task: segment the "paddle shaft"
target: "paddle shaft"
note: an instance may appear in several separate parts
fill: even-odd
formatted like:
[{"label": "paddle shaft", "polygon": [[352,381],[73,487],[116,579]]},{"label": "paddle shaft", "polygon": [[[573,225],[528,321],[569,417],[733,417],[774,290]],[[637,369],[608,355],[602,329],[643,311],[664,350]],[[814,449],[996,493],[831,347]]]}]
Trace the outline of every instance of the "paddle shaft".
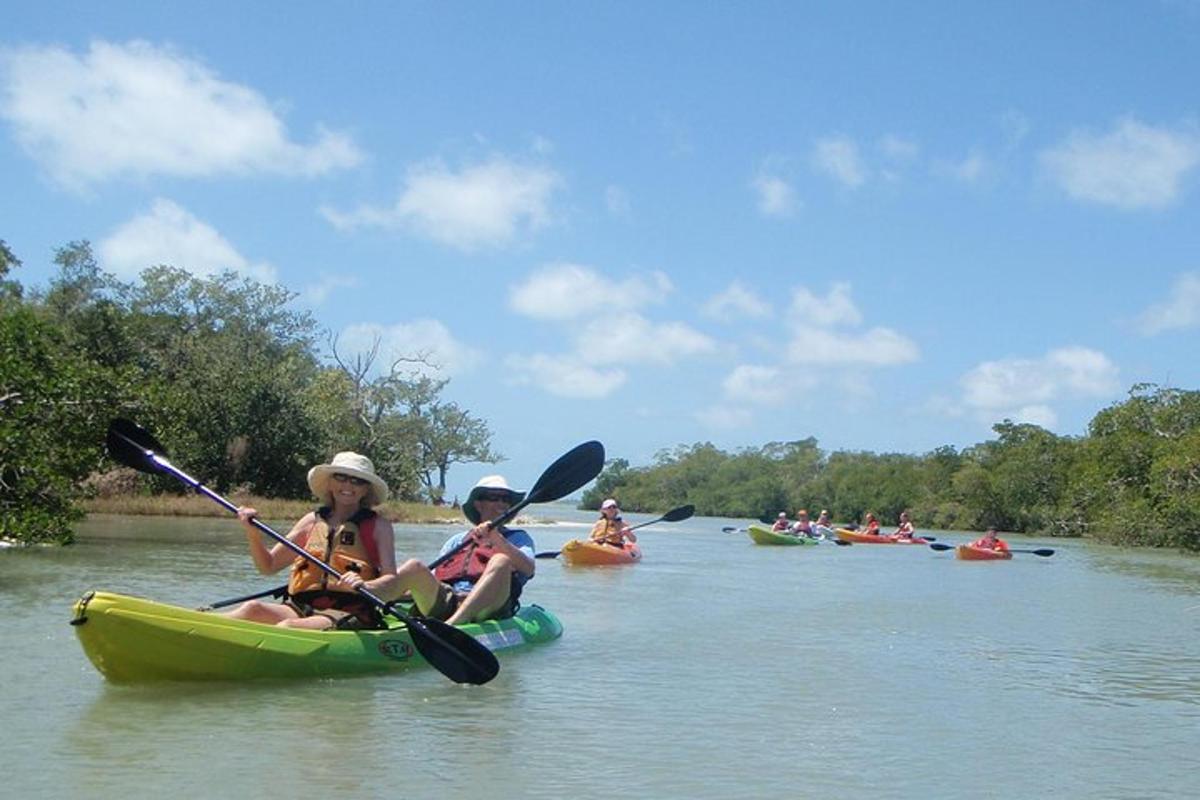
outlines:
[{"label": "paddle shaft", "polygon": [[[1048,557],[1053,555],[1055,551],[1049,548],[1034,549],[1012,548],[1008,548],[1006,552],[1017,553],[1031,554],[1043,557]],[[955,550],[957,546],[938,543],[930,543],[931,549],[938,551],[946,551]]]},{"label": "paddle shaft", "polygon": [[[238,512],[238,507],[188,474],[154,453],[147,450],[146,457],[151,460],[162,470],[168,472],[183,482],[191,486],[197,493],[202,494],[225,508],[236,516]],[[299,556],[304,558],[331,576],[340,580],[341,574],[334,568],[256,518],[251,517],[249,521],[255,528],[271,537]],[[355,590],[380,608],[385,608],[387,603],[360,585]]]}]

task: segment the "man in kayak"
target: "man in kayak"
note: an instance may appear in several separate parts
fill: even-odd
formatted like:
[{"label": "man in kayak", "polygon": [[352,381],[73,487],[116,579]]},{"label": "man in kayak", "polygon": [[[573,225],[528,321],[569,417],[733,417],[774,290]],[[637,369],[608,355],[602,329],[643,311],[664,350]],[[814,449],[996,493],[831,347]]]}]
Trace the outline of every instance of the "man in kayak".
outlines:
[{"label": "man in kayak", "polygon": [[862,531],[864,533],[877,536],[881,535],[880,524],[873,513],[868,512],[865,517],[864,524]]},{"label": "man in kayak", "polygon": [[626,539],[633,544],[637,541],[637,537],[623,520],[620,515],[620,511],[617,501],[611,497],[603,501],[600,510],[601,517],[594,525],[589,536],[593,542],[620,548]]},{"label": "man in kayak", "polygon": [[524,585],[535,572],[534,543],[527,531],[492,525],[487,521],[501,515],[511,506],[524,498],[524,493],[512,490],[502,475],[483,477],[472,489],[463,507],[464,514],[475,526],[470,530],[452,537],[445,542],[432,570],[417,559],[410,559],[400,566],[378,593],[387,601],[410,593],[421,615],[456,624],[513,616],[518,607],[518,598]]},{"label": "man in kayak", "polygon": [[790,527],[789,521],[785,512],[780,512],[777,517],[776,521],[772,527],[772,531],[777,532],[788,532]]},{"label": "man in kayak", "polygon": [[307,476],[313,494],[323,503],[321,507],[303,516],[285,537],[342,573],[338,580],[278,542],[268,550],[261,535],[251,522],[258,512],[250,507],[239,508],[237,513],[245,531],[254,563],[262,574],[270,574],[292,565],[286,600],[280,604],[251,599],[226,613],[231,617],[288,627],[323,629],[334,627],[376,627],[381,624],[374,606],[356,590],[360,586],[372,592],[390,581],[395,570],[394,531],[390,522],[372,510],[389,496],[387,484],[376,474],[371,461],[365,456],[349,451],[336,454],[330,463],[312,467]]},{"label": "man in kayak", "polygon": [[790,531],[798,535],[813,537],[815,533],[806,509],[800,509],[797,513],[797,521],[791,525]]},{"label": "man in kayak", "polygon": [[972,548],[985,549],[1006,552],[1009,550],[1008,544],[997,536],[997,532],[995,527],[989,527],[983,536],[970,544]]}]

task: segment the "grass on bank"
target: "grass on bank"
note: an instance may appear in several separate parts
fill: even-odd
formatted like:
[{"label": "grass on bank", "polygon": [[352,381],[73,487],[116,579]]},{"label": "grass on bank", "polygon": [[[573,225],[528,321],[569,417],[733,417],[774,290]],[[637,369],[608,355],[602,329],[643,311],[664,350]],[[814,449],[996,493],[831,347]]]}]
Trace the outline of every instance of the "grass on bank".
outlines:
[{"label": "grass on bank", "polygon": [[[86,499],[79,504],[87,514],[102,514],[154,516],[224,517],[232,516],[225,508],[205,497],[198,495],[121,495]],[[418,503],[388,501],[376,510],[392,522],[414,524],[463,523],[465,519],[460,509],[447,506],[435,506]],[[244,495],[233,495],[228,498],[236,505],[253,507],[258,510],[260,518],[276,520],[285,519],[296,520],[316,507],[316,501],[304,501],[268,498]]]}]

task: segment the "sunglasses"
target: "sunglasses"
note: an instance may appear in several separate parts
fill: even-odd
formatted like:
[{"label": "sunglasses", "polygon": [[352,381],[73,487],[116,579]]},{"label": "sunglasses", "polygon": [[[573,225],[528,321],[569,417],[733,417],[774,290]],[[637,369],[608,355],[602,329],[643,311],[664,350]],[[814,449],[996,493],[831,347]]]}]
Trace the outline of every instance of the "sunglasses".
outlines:
[{"label": "sunglasses", "polygon": [[342,473],[333,473],[331,476],[332,479],[340,483],[349,483],[354,486],[362,486],[367,485],[369,481],[358,477],[352,476]]},{"label": "sunglasses", "polygon": [[502,502],[511,504],[512,499],[510,494],[505,492],[483,492],[478,495],[475,500],[479,501]]}]

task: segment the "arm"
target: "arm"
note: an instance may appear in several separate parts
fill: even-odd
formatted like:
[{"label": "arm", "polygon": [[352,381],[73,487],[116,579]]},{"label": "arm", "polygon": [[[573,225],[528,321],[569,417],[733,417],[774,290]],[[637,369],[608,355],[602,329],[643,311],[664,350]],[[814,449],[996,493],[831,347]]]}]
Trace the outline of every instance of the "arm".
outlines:
[{"label": "arm", "polygon": [[[238,508],[238,518],[246,533],[251,555],[257,569],[261,574],[273,574],[292,562],[296,555],[281,543],[276,543],[269,551],[264,543],[261,532],[249,521],[257,515],[257,511],[249,507]],[[302,548],[306,542],[308,534],[316,518],[315,512],[309,512],[297,522],[285,537]]]},{"label": "arm", "polygon": [[515,570],[527,578],[533,577],[536,566],[531,547],[518,547],[508,540],[501,531],[491,528],[488,523],[484,522],[472,531],[472,536],[478,533],[481,537],[480,542],[489,545],[498,553],[502,553],[509,557]]}]

